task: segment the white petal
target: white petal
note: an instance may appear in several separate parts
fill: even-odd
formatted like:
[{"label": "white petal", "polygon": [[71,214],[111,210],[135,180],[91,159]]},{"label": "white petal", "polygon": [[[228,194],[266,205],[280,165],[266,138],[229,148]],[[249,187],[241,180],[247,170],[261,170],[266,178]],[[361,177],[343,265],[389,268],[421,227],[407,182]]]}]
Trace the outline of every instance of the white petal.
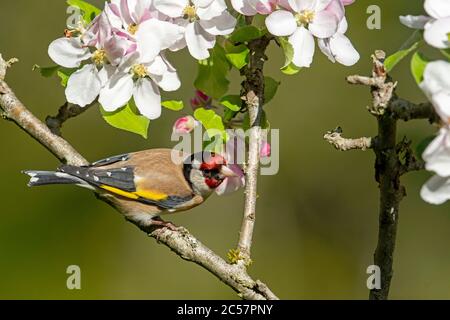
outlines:
[{"label": "white petal", "polygon": [[241,188],[245,186],[245,175],[242,169],[239,165],[231,164],[227,165],[227,167],[233,171],[237,176],[238,177],[234,177],[225,179],[223,183],[216,189],[216,193],[221,196],[229,194],[237,191]]},{"label": "white petal", "polygon": [[212,49],[215,44],[215,36],[211,35],[204,30],[198,23],[192,23],[187,26],[185,36],[189,51],[191,55],[195,58],[199,60],[207,59],[210,55],[208,49]]},{"label": "white petal", "polygon": [[103,66],[103,67],[98,73],[98,75],[101,81],[102,87],[106,85],[111,78],[115,73],[117,69],[117,68],[109,64],[107,64]]},{"label": "white petal", "polygon": [[202,7],[202,8],[210,6],[215,0],[193,0],[194,5],[198,7]]},{"label": "white petal", "polygon": [[436,175],[429,180],[421,189],[421,196],[423,200],[431,204],[438,205],[445,203],[446,201],[450,199],[450,179],[442,177]]},{"label": "white petal", "polygon": [[313,22],[309,24],[309,29],[313,35],[319,38],[328,38],[332,36],[337,32],[338,26],[339,21],[335,15],[326,11],[322,11],[317,13],[316,12]]},{"label": "white petal", "polygon": [[74,104],[84,107],[92,103],[96,99],[100,92],[102,84],[96,66],[91,64],[85,66],[71,75],[68,81],[66,90],[65,92],[67,101]]},{"label": "white petal", "polygon": [[152,79],[156,82],[158,86],[164,90],[169,92],[178,90],[181,86],[181,83],[176,70],[163,56],[161,57],[166,67],[166,71],[161,75],[157,76],[157,75],[153,76],[152,74]]},{"label": "white petal", "polygon": [[291,12],[283,10],[279,10],[272,13],[266,18],[266,25],[270,33],[276,36],[287,36],[291,35],[295,32],[297,28],[297,24],[296,20],[294,16]]},{"label": "white petal", "polygon": [[56,40],[51,43],[48,49],[48,53],[51,59],[56,63],[61,66],[68,68],[76,68],[80,66],[81,62],[90,58],[91,54],[88,48],[83,48],[80,39],[76,38],[61,38]]},{"label": "white petal", "polygon": [[348,28],[348,22],[345,16],[341,21],[338,26],[338,28],[337,32],[343,34],[345,34],[347,32]]},{"label": "white petal", "polygon": [[155,8],[170,17],[174,18],[183,16],[183,12],[185,8],[189,5],[189,0],[154,0],[154,4]]},{"label": "white petal", "polygon": [[404,25],[410,28],[423,30],[424,29],[426,24],[431,20],[431,18],[427,16],[416,16],[409,15],[405,16],[400,16],[400,22]]},{"label": "white petal", "polygon": [[449,48],[450,46],[449,38],[448,34],[450,33],[450,17],[446,18],[437,20],[429,23],[425,26],[424,38],[427,43],[434,47],[441,49]]},{"label": "white petal", "polygon": [[131,74],[125,73],[119,73],[114,75],[102,90],[101,89],[99,100],[100,103],[107,112],[113,112],[122,107],[126,105],[131,98],[133,94],[134,84]]},{"label": "white petal", "polygon": [[161,56],[157,56],[153,62],[148,66],[148,72],[153,75],[161,76],[162,75],[166,72],[168,71],[168,69],[167,65]]},{"label": "white petal", "polygon": [[450,132],[448,128],[442,128],[438,136],[429,144],[427,148],[424,152],[422,157],[426,163],[426,170],[434,172],[441,176],[450,176],[450,147],[449,143],[450,139]]},{"label": "white petal", "polygon": [[257,0],[231,0],[232,5],[235,10],[240,13],[247,16],[253,16],[257,14],[256,6]]},{"label": "white petal", "polygon": [[353,46],[351,42],[345,35],[337,33],[337,34],[333,36],[330,40],[330,48],[333,55],[336,61],[345,66],[352,66],[358,62],[360,58],[359,54]]},{"label": "white petal", "polygon": [[310,67],[311,63],[312,63],[315,50],[314,38],[310,31],[303,27],[299,27],[293,35],[289,37],[289,41],[294,49],[293,63],[298,67]]},{"label": "white petal", "polygon": [[[201,7],[197,5],[197,13],[198,17],[202,20],[209,20],[215,17],[222,15],[223,12],[226,11],[227,6],[223,0],[214,0],[210,5],[203,7]],[[195,0],[194,3],[195,5]]]},{"label": "white petal", "polygon": [[200,20],[199,22],[203,29],[209,33],[213,35],[227,35],[233,32],[237,22],[235,18],[227,11],[224,11],[221,15],[210,19],[211,20]]},{"label": "white petal", "polygon": [[429,97],[430,97],[439,92],[444,91],[450,91],[450,63],[445,61],[439,60],[441,61],[435,61],[428,63],[425,69],[424,74],[424,80],[421,85],[421,87],[427,95]]},{"label": "white petal", "polygon": [[440,116],[445,123],[450,124],[450,91],[440,91],[432,96],[431,99],[430,99],[434,106],[436,111]]},{"label": "white petal", "polygon": [[424,7],[428,14],[434,18],[438,19],[441,18],[450,17],[450,1],[446,0],[425,0]]},{"label": "white petal", "polygon": [[158,119],[161,115],[162,110],[161,103],[161,98],[159,90],[157,86],[153,82],[153,81],[147,78],[143,78],[138,80],[135,87],[133,95],[137,107],[141,114],[151,120]]}]

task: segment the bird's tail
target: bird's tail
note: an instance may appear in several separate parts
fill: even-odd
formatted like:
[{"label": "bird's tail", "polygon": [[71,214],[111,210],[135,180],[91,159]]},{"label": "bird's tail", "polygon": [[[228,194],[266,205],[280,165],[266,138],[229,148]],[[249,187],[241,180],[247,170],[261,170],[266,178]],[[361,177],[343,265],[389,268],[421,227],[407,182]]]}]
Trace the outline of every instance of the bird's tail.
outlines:
[{"label": "bird's tail", "polygon": [[56,184],[72,184],[76,185],[85,186],[87,183],[79,178],[70,175],[62,172],[40,171],[24,171],[22,172],[30,177],[30,180],[27,186],[31,187]]}]

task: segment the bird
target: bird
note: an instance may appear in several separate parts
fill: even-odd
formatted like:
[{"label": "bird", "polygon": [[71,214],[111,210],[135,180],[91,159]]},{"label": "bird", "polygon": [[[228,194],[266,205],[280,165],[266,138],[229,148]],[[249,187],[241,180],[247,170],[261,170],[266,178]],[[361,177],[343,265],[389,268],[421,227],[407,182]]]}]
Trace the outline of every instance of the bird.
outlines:
[{"label": "bird", "polygon": [[111,157],[95,162],[87,166],[62,165],[55,171],[45,171],[27,170],[22,172],[30,177],[28,187],[51,185],[74,185],[89,189],[102,196],[109,203],[125,214],[125,218],[143,228],[152,227],[166,227],[172,229],[177,229],[172,223],[164,221],[159,217],[166,214],[186,211],[200,205],[229,177],[237,176],[227,165],[226,159],[217,153],[204,151],[189,155],[183,152],[170,149],[150,149]]}]

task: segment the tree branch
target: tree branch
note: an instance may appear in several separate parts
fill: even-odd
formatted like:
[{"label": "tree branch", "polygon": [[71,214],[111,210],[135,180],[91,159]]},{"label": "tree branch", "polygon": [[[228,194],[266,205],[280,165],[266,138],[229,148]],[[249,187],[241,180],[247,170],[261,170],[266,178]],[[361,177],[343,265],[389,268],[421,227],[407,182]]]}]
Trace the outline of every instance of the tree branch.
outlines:
[{"label": "tree branch", "polygon": [[[243,299],[259,300],[278,299],[267,286],[258,280],[253,280],[248,274],[245,267],[238,265],[231,265],[204,245],[185,229],[181,228],[177,231],[168,230],[167,228],[148,229],[133,222],[146,233],[168,247],[178,255],[184,259],[195,263],[209,271],[239,294]],[[32,114],[17,98],[5,81],[6,69],[10,66],[0,56],[0,107],[5,118],[13,121],[22,129],[44,146],[60,160],[68,164],[80,166],[89,164],[67,141],[51,132],[49,128]],[[125,217],[128,213],[117,203],[123,200],[116,200],[114,204],[106,197],[100,198],[117,209],[122,208],[121,212]]]},{"label": "tree branch", "polygon": [[47,127],[56,135],[61,136],[61,130],[64,123],[70,119],[76,117],[80,115],[86,111],[91,107],[97,103],[95,102],[83,108],[77,105],[72,104],[67,102],[62,106],[61,106],[56,116],[48,116],[46,120]]},{"label": "tree branch", "polygon": [[341,127],[331,131],[324,135],[324,139],[334,146],[337,150],[342,151],[356,150],[360,150],[364,151],[372,148],[372,138],[363,137],[356,139],[350,139],[342,137],[342,131]]},{"label": "tree branch", "polygon": [[250,42],[248,46],[250,50],[250,60],[248,65],[243,69],[242,74],[245,78],[242,84],[242,96],[247,106],[251,126],[250,130],[249,145],[249,156],[246,171],[246,179],[245,202],[244,214],[238,246],[238,250],[245,265],[251,264],[251,250],[256,214],[257,188],[257,183],[259,171],[261,139],[261,122],[265,100],[265,79],[263,69],[267,59],[265,52],[272,38],[264,35],[263,37]]}]

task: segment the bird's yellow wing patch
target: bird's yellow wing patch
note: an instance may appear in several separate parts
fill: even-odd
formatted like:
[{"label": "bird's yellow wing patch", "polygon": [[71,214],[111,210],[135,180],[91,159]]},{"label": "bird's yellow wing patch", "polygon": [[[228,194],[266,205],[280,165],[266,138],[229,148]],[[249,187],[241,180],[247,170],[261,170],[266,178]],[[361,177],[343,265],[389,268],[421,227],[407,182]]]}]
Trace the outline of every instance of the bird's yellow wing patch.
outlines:
[{"label": "bird's yellow wing patch", "polygon": [[135,200],[137,200],[141,198],[157,202],[158,201],[163,201],[169,198],[169,196],[163,193],[152,190],[138,190],[135,192],[130,192],[126,191],[113,187],[105,185],[101,185],[100,188],[120,196]]},{"label": "bird's yellow wing patch", "polygon": [[138,196],[145,199],[156,201],[162,201],[168,199],[169,196],[166,194],[152,190],[138,190],[134,193]]},{"label": "bird's yellow wing patch", "polygon": [[105,185],[103,185],[99,187],[105,190],[118,195],[124,197],[135,200],[139,199],[139,195],[135,194],[136,193],[129,192],[113,187]]}]

